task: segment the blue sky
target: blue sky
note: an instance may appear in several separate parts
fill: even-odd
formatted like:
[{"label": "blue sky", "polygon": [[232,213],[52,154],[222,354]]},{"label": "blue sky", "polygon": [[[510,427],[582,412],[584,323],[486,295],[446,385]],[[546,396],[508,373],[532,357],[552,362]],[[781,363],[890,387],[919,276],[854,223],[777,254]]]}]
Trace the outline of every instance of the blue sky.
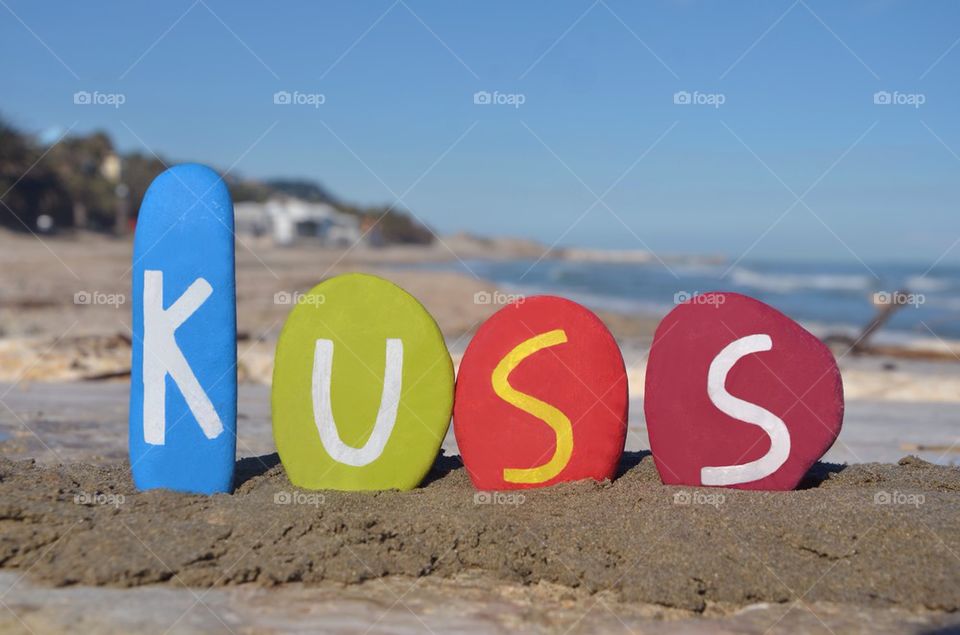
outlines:
[{"label": "blue sky", "polygon": [[[213,1],[52,3],[4,0],[0,4],[0,51],[6,60],[0,114],[38,134],[106,128],[123,149],[148,149],[176,161],[200,161],[247,176],[316,178],[344,200],[360,203],[402,202],[438,231],[526,236],[550,244],[653,249],[660,253],[706,252],[754,258],[960,262],[958,203],[960,191],[960,81],[960,4],[953,2],[774,0],[731,3],[693,0],[538,2],[427,2],[422,0],[258,3]],[[76,91],[124,95],[122,106],[74,104]],[[323,96],[323,105],[273,103],[276,91]],[[474,104],[477,90],[523,104]],[[875,92],[888,91],[899,104],[874,104]],[[676,104],[681,90],[708,104]]]}]

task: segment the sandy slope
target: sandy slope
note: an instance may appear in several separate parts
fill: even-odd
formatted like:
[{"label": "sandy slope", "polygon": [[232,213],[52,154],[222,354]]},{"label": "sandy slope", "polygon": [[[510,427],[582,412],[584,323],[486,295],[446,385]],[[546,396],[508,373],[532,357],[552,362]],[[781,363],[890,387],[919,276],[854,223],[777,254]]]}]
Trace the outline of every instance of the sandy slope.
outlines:
[{"label": "sandy slope", "polygon": [[621,476],[612,483],[581,482],[487,499],[476,493],[458,459],[439,460],[426,486],[406,493],[302,492],[291,487],[274,455],[242,460],[234,495],[191,496],[161,491],[135,493],[126,467],[78,465],[50,469],[25,462],[0,461],[0,561],[5,568],[30,566],[30,577],[56,584],[136,586],[178,580],[196,588],[242,583],[333,582],[354,583],[389,575],[446,577],[478,569],[510,583],[557,583],[591,592],[614,591],[618,599],[702,611],[709,601],[741,606],[760,601],[783,602],[800,599],[882,607],[952,611],[960,609],[960,566],[952,554],[960,553],[960,471],[907,458],[896,465],[819,466],[800,491],[773,493],[667,487],[660,484],[649,456],[625,455]]}]

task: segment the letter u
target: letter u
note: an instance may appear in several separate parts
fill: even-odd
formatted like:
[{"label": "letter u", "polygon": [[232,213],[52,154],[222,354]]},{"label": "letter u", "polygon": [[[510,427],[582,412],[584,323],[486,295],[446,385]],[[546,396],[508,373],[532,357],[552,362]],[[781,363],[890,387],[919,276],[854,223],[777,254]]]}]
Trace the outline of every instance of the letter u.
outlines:
[{"label": "letter u", "polygon": [[402,385],[403,345],[401,339],[387,339],[384,380],[380,404],[374,428],[365,444],[359,448],[346,445],[340,438],[332,412],[331,385],[334,344],[330,339],[316,339],[312,380],[312,391],[314,419],[323,447],[334,460],[347,465],[358,467],[368,465],[380,457],[393,430],[396,420]]}]

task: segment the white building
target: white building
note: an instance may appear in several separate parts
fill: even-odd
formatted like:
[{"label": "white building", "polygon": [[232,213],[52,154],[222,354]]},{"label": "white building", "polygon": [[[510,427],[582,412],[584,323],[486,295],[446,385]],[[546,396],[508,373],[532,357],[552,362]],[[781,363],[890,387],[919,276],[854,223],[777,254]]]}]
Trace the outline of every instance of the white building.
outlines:
[{"label": "white building", "polygon": [[329,204],[309,202],[296,198],[283,196],[271,198],[266,203],[248,202],[239,202],[234,205],[236,233],[243,235],[268,236],[276,245],[290,245],[300,240],[315,240],[325,245],[336,246],[351,246],[362,239],[359,217],[342,213]]}]

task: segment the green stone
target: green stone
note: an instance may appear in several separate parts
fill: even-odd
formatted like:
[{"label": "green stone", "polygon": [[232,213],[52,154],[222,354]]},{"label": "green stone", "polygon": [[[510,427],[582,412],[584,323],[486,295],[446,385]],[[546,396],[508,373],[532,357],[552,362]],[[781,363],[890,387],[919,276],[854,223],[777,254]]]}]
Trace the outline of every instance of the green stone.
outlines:
[{"label": "green stone", "polygon": [[453,365],[442,335],[434,319],[416,299],[397,286],[376,276],[351,273],[326,280],[296,300],[277,343],[272,392],[273,433],[277,449],[291,483],[306,489],[367,490],[411,489],[417,486],[432,466],[450,423],[454,386]]}]

